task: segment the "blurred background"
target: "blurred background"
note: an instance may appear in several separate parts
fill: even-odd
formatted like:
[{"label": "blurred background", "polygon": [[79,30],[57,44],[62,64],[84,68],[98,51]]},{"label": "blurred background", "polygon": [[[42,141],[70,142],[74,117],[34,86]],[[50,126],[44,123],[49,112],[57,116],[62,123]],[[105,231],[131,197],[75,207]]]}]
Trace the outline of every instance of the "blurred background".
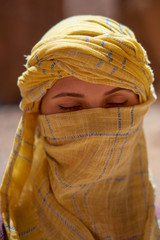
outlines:
[{"label": "blurred background", "polygon": [[[62,19],[73,15],[82,14],[92,14],[103,15],[114,19],[130,27],[135,33],[139,42],[147,49],[148,54],[155,76],[155,88],[158,96],[160,96],[160,74],[159,76],[160,57],[160,0],[155,0],[81,0],[1,0],[0,15],[0,51],[1,55],[0,60],[0,70],[1,74],[0,83],[0,182],[8,159],[17,125],[21,114],[18,108],[18,104],[21,98],[16,84],[18,76],[25,70],[24,66],[25,62],[24,55],[29,55],[31,49],[47,30]],[[157,101],[150,110],[146,117],[144,124],[145,133],[148,147],[149,164],[153,181],[156,187],[156,203],[160,204],[160,100]]]}]

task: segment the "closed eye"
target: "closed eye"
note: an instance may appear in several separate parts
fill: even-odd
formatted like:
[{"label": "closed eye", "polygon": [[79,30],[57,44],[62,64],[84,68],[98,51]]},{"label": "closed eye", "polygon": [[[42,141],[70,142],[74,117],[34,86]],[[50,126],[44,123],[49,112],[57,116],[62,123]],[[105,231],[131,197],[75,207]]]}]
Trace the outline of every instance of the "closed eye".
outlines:
[{"label": "closed eye", "polygon": [[105,108],[110,107],[117,107],[126,106],[128,102],[128,100],[127,100],[123,102],[107,102],[107,105],[106,103]]},{"label": "closed eye", "polygon": [[[67,112],[72,111],[76,111],[84,109],[84,107],[80,105],[70,106],[66,106],[66,107],[62,105],[58,105],[59,108],[63,111],[69,111]],[[128,101],[127,99],[126,101],[122,102],[107,102],[105,106],[102,107],[106,108],[117,107],[122,107],[127,105]]]},{"label": "closed eye", "polygon": [[82,106],[78,105],[69,107],[65,107],[61,105],[59,105],[59,108],[64,111],[72,111],[81,110],[82,108]]}]

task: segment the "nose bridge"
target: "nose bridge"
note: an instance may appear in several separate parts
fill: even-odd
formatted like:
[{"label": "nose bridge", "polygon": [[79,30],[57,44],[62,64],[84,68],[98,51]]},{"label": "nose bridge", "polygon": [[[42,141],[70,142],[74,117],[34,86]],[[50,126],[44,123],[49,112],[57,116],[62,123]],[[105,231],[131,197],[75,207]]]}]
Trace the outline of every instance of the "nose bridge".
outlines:
[{"label": "nose bridge", "polygon": [[97,93],[96,95],[89,98],[87,102],[87,107],[90,108],[97,108],[102,107],[102,100],[98,95]]},{"label": "nose bridge", "polygon": [[[99,84],[94,84],[90,86],[87,90],[86,95],[85,93],[86,97],[85,99],[86,101],[87,108],[98,108],[103,106],[104,100],[104,95],[108,89],[108,86],[98,85]],[[105,98],[106,100],[106,97]]]},{"label": "nose bridge", "polygon": [[88,107],[91,108],[97,108],[102,107],[101,104],[95,103],[91,103],[93,104],[89,104]]}]

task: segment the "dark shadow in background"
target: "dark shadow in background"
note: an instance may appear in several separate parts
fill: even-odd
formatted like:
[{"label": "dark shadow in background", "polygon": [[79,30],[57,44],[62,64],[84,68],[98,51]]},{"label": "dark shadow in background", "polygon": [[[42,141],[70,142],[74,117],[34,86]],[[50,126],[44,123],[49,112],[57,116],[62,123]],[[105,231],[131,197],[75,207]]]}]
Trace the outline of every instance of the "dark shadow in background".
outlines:
[{"label": "dark shadow in background", "polygon": [[1,53],[0,62],[1,69],[0,84],[0,104],[5,104],[18,103],[20,99],[20,96],[18,88],[16,84],[17,82],[17,77],[25,70],[24,66],[25,62],[24,55],[30,54],[30,50],[34,45],[42,36],[49,28],[58,22],[63,18],[62,5],[62,0],[2,0],[0,8],[0,25],[1,29],[0,34],[0,55]]}]

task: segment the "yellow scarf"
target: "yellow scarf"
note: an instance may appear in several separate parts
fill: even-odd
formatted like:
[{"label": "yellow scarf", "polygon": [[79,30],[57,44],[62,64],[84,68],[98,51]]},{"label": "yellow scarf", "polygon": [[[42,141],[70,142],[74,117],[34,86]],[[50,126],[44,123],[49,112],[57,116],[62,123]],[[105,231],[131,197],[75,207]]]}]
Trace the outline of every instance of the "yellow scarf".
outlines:
[{"label": "yellow scarf", "polygon": [[[63,21],[51,29],[32,50],[26,65],[27,69],[18,81],[22,96],[21,108],[23,113],[16,135],[14,145],[1,187],[1,207],[2,215],[9,239],[38,239],[91,240],[95,239],[126,240],[133,239],[142,240],[159,240],[159,232],[155,217],[153,188],[149,180],[147,159],[142,129],[143,117],[150,105],[154,100],[154,93],[152,85],[153,75],[148,63],[146,52],[136,40],[131,30],[108,18],[97,16],[76,16]],[[39,115],[39,102],[48,89],[60,78],[73,75],[82,80],[90,82],[122,87],[133,91],[139,95],[140,104],[134,107],[103,109],[92,109],[62,114],[46,115]]]}]

